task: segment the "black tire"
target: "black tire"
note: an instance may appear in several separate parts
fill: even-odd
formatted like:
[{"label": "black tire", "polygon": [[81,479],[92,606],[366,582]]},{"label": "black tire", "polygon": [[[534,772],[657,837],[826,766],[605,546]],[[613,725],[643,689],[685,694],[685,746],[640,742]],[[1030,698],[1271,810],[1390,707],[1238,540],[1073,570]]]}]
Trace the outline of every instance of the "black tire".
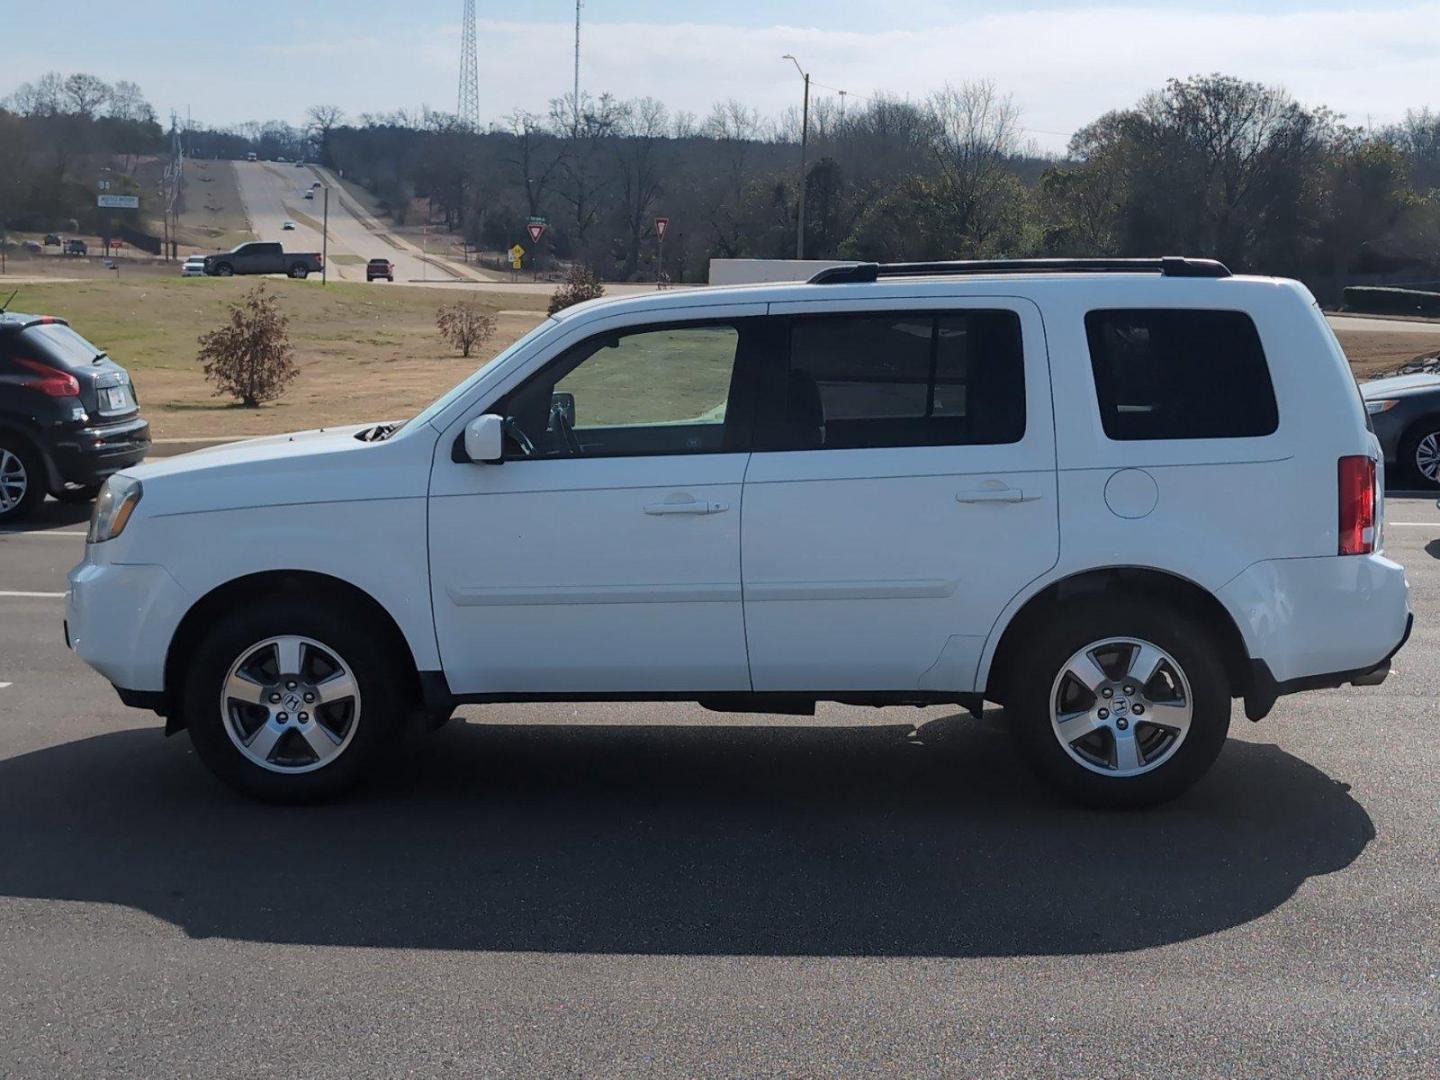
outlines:
[{"label": "black tire", "polygon": [[17,524],[29,517],[43,501],[46,493],[44,462],[39,452],[27,439],[10,432],[0,432],[0,469],[4,469],[8,459],[7,490],[10,497],[14,497],[16,490],[15,484],[17,480],[24,484],[24,491],[12,504],[9,497],[0,500],[8,506],[0,509],[0,527]]},{"label": "black tire", "polygon": [[[1027,636],[1011,688],[1007,712],[1013,736],[1028,765],[1042,779],[1069,798],[1084,805],[1115,809],[1151,806],[1175,798],[1199,780],[1213,764],[1227,737],[1231,711],[1230,684],[1220,650],[1210,631],[1185,613],[1138,598],[1102,594],[1059,612]],[[1065,749],[1051,722],[1051,689],[1070,658],[1091,643],[1114,637],[1131,637],[1146,641],[1169,653],[1183,670],[1191,691],[1192,716],[1187,734],[1170,756],[1149,771],[1130,777],[1107,776],[1083,766]]]},{"label": "black tire", "polygon": [[234,272],[233,267],[229,264],[222,263],[216,266],[214,272],[216,276],[225,277],[233,276]]},{"label": "black tire", "polygon": [[289,276],[293,279],[302,280],[307,279],[310,271],[301,264],[294,264],[289,269]]},{"label": "black tire", "polygon": [[1440,489],[1440,471],[1434,476],[1427,476],[1417,461],[1417,454],[1422,443],[1431,435],[1440,444],[1440,417],[1430,417],[1416,423],[1407,431],[1399,443],[1397,461],[1402,481],[1422,489]]},{"label": "black tire", "polygon": [[[221,780],[241,794],[266,802],[291,804],[312,803],[333,799],[361,784],[387,762],[394,761],[403,748],[407,695],[413,677],[365,612],[329,599],[294,595],[262,601],[229,614],[211,626],[192,655],[183,682],[183,713],[193,745],[201,759]],[[354,672],[362,703],[350,743],[327,765],[312,772],[272,772],[247,758],[230,738],[220,706],[220,691],[232,665],[256,643],[279,635],[297,635],[313,639],[336,651]]]},{"label": "black tire", "polygon": [[70,504],[81,504],[93,501],[98,495],[101,487],[98,483],[89,485],[68,485],[50,494],[60,502]]}]

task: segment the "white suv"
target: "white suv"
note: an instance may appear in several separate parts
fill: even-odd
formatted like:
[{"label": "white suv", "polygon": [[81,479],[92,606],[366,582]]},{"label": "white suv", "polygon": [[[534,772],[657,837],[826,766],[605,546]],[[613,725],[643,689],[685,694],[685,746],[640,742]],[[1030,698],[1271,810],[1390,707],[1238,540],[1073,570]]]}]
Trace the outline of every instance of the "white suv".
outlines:
[{"label": "white suv", "polygon": [[1074,798],[1109,805],[1148,804],[1180,793],[1212,764],[1226,736],[1234,697],[1258,720],[1281,693],[1382,680],[1410,628],[1404,569],[1381,554],[1380,452],[1343,353],[1309,293],[1295,281],[1235,277],[1213,261],[1163,260],[838,266],[806,284],[683,291],[578,306],[549,319],[411,421],[266,438],[147,464],[112,477],[97,504],[84,561],[70,573],[67,640],[133,704],[160,711],[230,785],[262,799],[305,800],[330,796],[389,763],[406,723],[443,723],[458,704],[548,700],[692,700],[725,711],[811,712],[817,700],[871,705],[999,702],[1030,765]]}]

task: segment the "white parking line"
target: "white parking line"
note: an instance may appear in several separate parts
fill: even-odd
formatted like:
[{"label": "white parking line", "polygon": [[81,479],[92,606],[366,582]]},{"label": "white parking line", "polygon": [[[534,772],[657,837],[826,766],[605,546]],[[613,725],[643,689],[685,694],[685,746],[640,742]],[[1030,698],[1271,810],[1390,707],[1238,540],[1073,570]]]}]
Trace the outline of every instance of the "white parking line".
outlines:
[{"label": "white parking line", "polygon": [[1430,522],[1411,522],[1387,521],[1384,523],[1386,527],[1398,526],[1407,527],[1423,527],[1440,528],[1440,521]]},{"label": "white parking line", "polygon": [[10,687],[14,684],[10,682],[0,682],[0,689],[5,689]]},{"label": "white parking line", "polygon": [[64,592],[7,591],[0,590],[0,598],[65,598],[68,594]]}]

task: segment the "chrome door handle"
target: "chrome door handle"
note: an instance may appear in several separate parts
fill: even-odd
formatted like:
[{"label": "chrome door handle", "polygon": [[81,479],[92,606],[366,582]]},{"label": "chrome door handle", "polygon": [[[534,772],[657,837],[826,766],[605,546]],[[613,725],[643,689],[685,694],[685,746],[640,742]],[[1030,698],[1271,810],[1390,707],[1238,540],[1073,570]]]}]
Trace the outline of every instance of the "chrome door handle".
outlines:
[{"label": "chrome door handle", "polygon": [[1028,500],[1025,494],[1021,489],[1007,488],[998,489],[976,489],[958,492],[955,497],[957,501],[963,503],[1016,503]]},{"label": "chrome door handle", "polygon": [[705,515],[724,512],[728,509],[728,505],[723,503],[691,500],[684,502],[667,502],[648,505],[644,507],[645,514],[653,516],[684,515]]}]

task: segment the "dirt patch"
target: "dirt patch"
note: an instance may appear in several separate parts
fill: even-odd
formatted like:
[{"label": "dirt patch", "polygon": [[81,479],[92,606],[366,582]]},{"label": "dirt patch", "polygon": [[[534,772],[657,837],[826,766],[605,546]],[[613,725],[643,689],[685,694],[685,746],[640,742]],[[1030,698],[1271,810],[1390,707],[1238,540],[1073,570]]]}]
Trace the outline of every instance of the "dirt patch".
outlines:
[{"label": "dirt patch", "polygon": [[1364,381],[1393,370],[1407,363],[1436,355],[1437,347],[1435,335],[1431,333],[1349,331],[1339,330],[1337,335],[1358,379]]}]

